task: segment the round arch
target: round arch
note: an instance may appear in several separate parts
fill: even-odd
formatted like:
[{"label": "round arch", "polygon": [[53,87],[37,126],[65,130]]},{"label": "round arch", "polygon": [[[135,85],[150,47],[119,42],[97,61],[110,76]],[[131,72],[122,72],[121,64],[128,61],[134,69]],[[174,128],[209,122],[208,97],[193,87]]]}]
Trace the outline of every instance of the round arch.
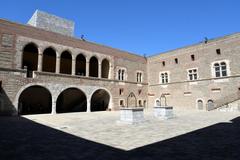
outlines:
[{"label": "round arch", "polygon": [[56,70],[56,50],[51,47],[46,48],[43,52],[42,69],[42,71],[49,72],[55,72]]},{"label": "round arch", "polygon": [[56,102],[56,112],[59,113],[77,112],[83,112],[87,111],[87,98],[84,92],[81,90],[77,88],[73,87],[69,88],[68,88],[62,91],[59,95]]},{"label": "round arch", "polygon": [[[49,90],[46,88],[42,86],[38,85],[33,85],[26,88],[22,91],[21,92],[18,97],[18,112],[20,115],[37,114],[51,113],[52,107],[52,96]],[[32,98],[29,98],[30,97]]]},{"label": "round arch", "polygon": [[67,50],[66,50],[62,52],[60,58],[60,73],[67,74],[71,74],[72,70],[72,56],[71,52],[70,52]]},{"label": "round arch", "polygon": [[211,110],[214,109],[214,101],[211,99],[210,98],[207,102],[207,110]]},{"label": "round arch", "polygon": [[201,110],[205,109],[204,108],[204,103],[203,99],[197,99],[196,102],[196,109]]},{"label": "round arch", "polygon": [[86,58],[84,54],[81,53],[77,55],[76,60],[76,68],[75,66],[76,70],[75,72],[76,74],[77,75],[86,76]]},{"label": "round arch", "polygon": [[156,98],[154,102],[154,106],[160,106],[160,99],[158,98]]},{"label": "round arch", "polygon": [[101,67],[101,78],[109,78],[110,64],[109,60],[107,60],[106,58],[102,60]]},{"label": "round arch", "polygon": [[112,98],[110,92],[107,90],[102,88],[98,88],[100,89],[97,89],[92,93],[91,98],[91,112],[98,111],[106,111],[109,107],[110,109],[111,99]]},{"label": "round arch", "polygon": [[99,68],[98,60],[96,56],[92,56],[90,59],[89,64],[89,76],[92,77],[98,77],[98,66]]},{"label": "round arch", "polygon": [[27,69],[27,77],[32,77],[32,72],[37,70],[38,66],[38,47],[35,43],[31,42],[27,44],[23,47],[22,58],[22,64],[21,68],[23,69]]}]

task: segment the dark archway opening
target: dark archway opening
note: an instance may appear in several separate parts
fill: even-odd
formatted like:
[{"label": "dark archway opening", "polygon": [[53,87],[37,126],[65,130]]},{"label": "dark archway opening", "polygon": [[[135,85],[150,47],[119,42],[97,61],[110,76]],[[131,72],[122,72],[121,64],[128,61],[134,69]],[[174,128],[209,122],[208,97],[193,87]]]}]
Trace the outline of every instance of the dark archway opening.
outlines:
[{"label": "dark archway opening", "polygon": [[86,76],[86,60],[84,56],[85,55],[79,54],[76,58],[76,75]]},{"label": "dark archway opening", "polygon": [[105,58],[102,62],[102,64],[101,68],[102,72],[100,73],[102,73],[101,77],[104,78],[109,78],[109,70],[110,66],[109,65],[109,61],[106,59]]},{"label": "dark archway opening", "polygon": [[56,54],[55,50],[52,49],[52,48],[48,48],[44,50],[43,55],[42,70],[42,71],[49,72],[55,72],[56,70]]},{"label": "dark archway opening", "polygon": [[97,111],[106,111],[108,109],[110,98],[110,96],[107,91],[103,90],[104,89],[100,89],[96,91],[95,91],[93,95],[92,94],[91,103],[91,110],[92,112]]},{"label": "dark archway opening", "polygon": [[46,88],[39,86],[31,86],[23,91],[20,96],[18,102],[18,111],[20,115],[37,114],[51,113],[52,107],[52,98],[50,93]]},{"label": "dark archway opening", "polygon": [[71,74],[72,70],[72,56],[68,51],[64,51],[61,55],[60,66],[60,73],[67,74]]},{"label": "dark archway opening", "polygon": [[34,43],[30,43],[26,45],[23,50],[22,61],[22,69],[27,69],[27,77],[32,77],[32,72],[37,70],[38,64],[38,50],[37,46]]},{"label": "dark archway opening", "polygon": [[89,65],[89,76],[92,77],[98,77],[98,67],[99,63],[98,65],[98,59],[96,57],[92,57],[90,60]]},{"label": "dark archway opening", "polygon": [[56,112],[59,113],[77,112],[85,112],[87,109],[87,100],[85,94],[80,90],[76,88],[71,88],[64,90],[59,96],[57,99],[56,108]]}]

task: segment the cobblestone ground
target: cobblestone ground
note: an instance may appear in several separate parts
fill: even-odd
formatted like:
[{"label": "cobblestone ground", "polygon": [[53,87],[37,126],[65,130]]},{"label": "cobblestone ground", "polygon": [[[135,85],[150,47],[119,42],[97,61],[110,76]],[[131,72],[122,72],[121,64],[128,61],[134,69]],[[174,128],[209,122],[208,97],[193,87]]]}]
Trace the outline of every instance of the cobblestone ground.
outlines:
[{"label": "cobblestone ground", "polygon": [[240,159],[240,126],[239,113],[235,112],[225,112],[187,111],[175,110],[175,118],[168,120],[161,120],[153,118],[153,114],[150,110],[145,112],[145,116],[146,122],[136,125],[129,125],[116,123],[119,119],[119,112],[74,113],[51,115],[32,115],[20,117],[0,117],[0,159],[71,159]]}]

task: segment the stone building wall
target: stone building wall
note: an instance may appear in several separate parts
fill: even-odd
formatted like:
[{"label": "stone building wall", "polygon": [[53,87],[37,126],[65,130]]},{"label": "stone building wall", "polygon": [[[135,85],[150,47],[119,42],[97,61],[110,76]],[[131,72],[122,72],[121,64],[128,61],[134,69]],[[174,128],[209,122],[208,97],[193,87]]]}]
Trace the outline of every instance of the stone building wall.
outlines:
[{"label": "stone building wall", "polygon": [[[204,107],[209,99],[215,101],[228,95],[233,94],[239,92],[239,88],[240,64],[237,62],[240,58],[240,34],[232,34],[234,35],[227,36],[217,39],[208,41],[207,43],[202,43],[184,48],[178,49],[148,58],[148,73],[149,81],[148,79],[149,87],[149,104],[154,107],[154,102],[156,98],[160,97],[161,94],[165,93],[170,94],[167,97],[169,104],[176,107],[187,108],[195,108],[198,99],[202,99],[204,102]],[[213,63],[217,61],[226,61],[228,70],[228,76],[221,78],[215,78],[214,74]],[[191,68],[198,68],[198,80],[190,81],[189,82],[187,70]],[[167,84],[160,84],[159,72],[168,71],[169,73],[169,78],[170,82]],[[220,49],[221,54],[217,54],[217,49]],[[193,62],[191,55],[194,55],[195,59]],[[175,63],[175,58],[179,59],[178,60],[178,64]],[[165,62],[165,66],[161,65],[164,60]]]},{"label": "stone building wall", "polygon": [[[5,94],[3,99],[4,103],[9,102],[4,109],[0,108],[2,113],[12,113],[16,114],[18,110],[18,99],[23,90],[29,87],[37,85],[45,87],[51,92],[53,101],[52,102],[52,107],[56,107],[56,100],[58,96],[65,89],[73,87],[81,90],[87,95],[88,103],[88,108],[89,108],[91,96],[96,89],[103,89],[109,92],[111,99],[108,107],[113,110],[118,110],[120,107],[120,100],[124,100],[126,106],[126,98],[130,92],[134,92],[139,100],[143,101],[147,106],[147,85],[146,60],[140,56],[132,55],[122,51],[113,49],[103,46],[97,46],[90,42],[83,42],[79,39],[78,42],[93,46],[90,50],[86,49],[86,46],[81,47],[77,47],[73,45],[63,44],[64,38],[51,41],[51,37],[49,37],[49,41],[43,40],[45,37],[41,37],[46,31],[40,31],[44,33],[39,35],[37,39],[35,35],[39,30],[30,34],[21,29],[21,27],[11,26],[6,28],[4,24],[0,23],[1,31],[7,32],[14,36],[14,46],[10,52],[11,58],[9,61],[9,66],[5,66],[6,69],[0,67],[0,80],[2,83],[2,90],[1,95]],[[74,73],[69,75],[59,74],[59,65],[57,68],[55,73],[50,73],[42,72],[42,59],[41,61],[43,51],[49,47],[53,48],[56,51],[57,59],[61,58],[61,53],[67,50],[72,55],[73,63],[78,54],[83,54],[87,60],[86,66],[89,65],[89,61],[92,56],[95,56],[98,60],[99,64],[99,68],[101,68],[101,63],[103,59],[107,59],[110,64],[110,74],[108,79],[96,77],[82,76],[75,75]],[[27,72],[22,68],[23,50],[25,46],[30,43],[33,43],[37,45],[39,55],[38,56],[38,71],[34,71],[33,77],[27,77]],[[127,78],[123,81],[119,81],[116,76],[119,67],[123,67],[127,69]],[[143,71],[143,82],[136,82],[136,71]],[[0,61],[7,62],[4,58],[0,56]],[[125,91],[120,95],[119,91],[121,88]],[[3,32],[1,32],[1,36],[3,36]],[[76,40],[76,45],[78,45]]]}]

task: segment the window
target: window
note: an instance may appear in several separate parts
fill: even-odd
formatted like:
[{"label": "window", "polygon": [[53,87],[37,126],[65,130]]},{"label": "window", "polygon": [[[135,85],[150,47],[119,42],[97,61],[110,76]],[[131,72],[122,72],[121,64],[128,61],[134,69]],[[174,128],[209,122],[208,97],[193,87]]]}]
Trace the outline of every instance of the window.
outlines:
[{"label": "window", "polygon": [[175,63],[178,64],[178,60],[179,59],[175,58]]},{"label": "window", "polygon": [[120,107],[124,107],[125,106],[124,101],[125,100],[120,100],[119,103]]},{"label": "window", "polygon": [[125,72],[126,73],[125,69],[119,69],[118,72],[118,77],[117,75],[118,80],[124,81],[126,78]]},{"label": "window", "polygon": [[161,84],[165,84],[169,82],[169,77],[167,72],[164,72],[160,73],[160,82]]},{"label": "window", "polygon": [[189,69],[188,72],[188,80],[193,81],[193,80],[197,80],[198,78],[198,72],[196,68],[192,69]]},{"label": "window", "polygon": [[216,49],[216,52],[219,56],[221,54],[221,50],[220,49]]},{"label": "window", "polygon": [[139,107],[140,107],[144,106],[142,104],[142,100],[139,100],[138,103]]},{"label": "window", "polygon": [[123,95],[123,93],[124,89],[122,88],[120,88],[119,91],[119,95]]},{"label": "window", "polygon": [[140,95],[142,93],[142,89],[139,89],[138,91],[138,95]]},{"label": "window", "polygon": [[142,72],[137,72],[137,77],[136,75],[137,79],[137,82],[140,82],[141,84],[142,80]]},{"label": "window", "polygon": [[218,62],[213,64],[215,65],[213,66],[215,74],[215,77],[223,77],[227,76],[227,66],[225,62],[220,62],[218,63]]},{"label": "window", "polygon": [[162,66],[165,66],[165,61],[162,61]]},{"label": "window", "polygon": [[195,59],[195,55],[191,55],[191,60],[194,61]]}]

